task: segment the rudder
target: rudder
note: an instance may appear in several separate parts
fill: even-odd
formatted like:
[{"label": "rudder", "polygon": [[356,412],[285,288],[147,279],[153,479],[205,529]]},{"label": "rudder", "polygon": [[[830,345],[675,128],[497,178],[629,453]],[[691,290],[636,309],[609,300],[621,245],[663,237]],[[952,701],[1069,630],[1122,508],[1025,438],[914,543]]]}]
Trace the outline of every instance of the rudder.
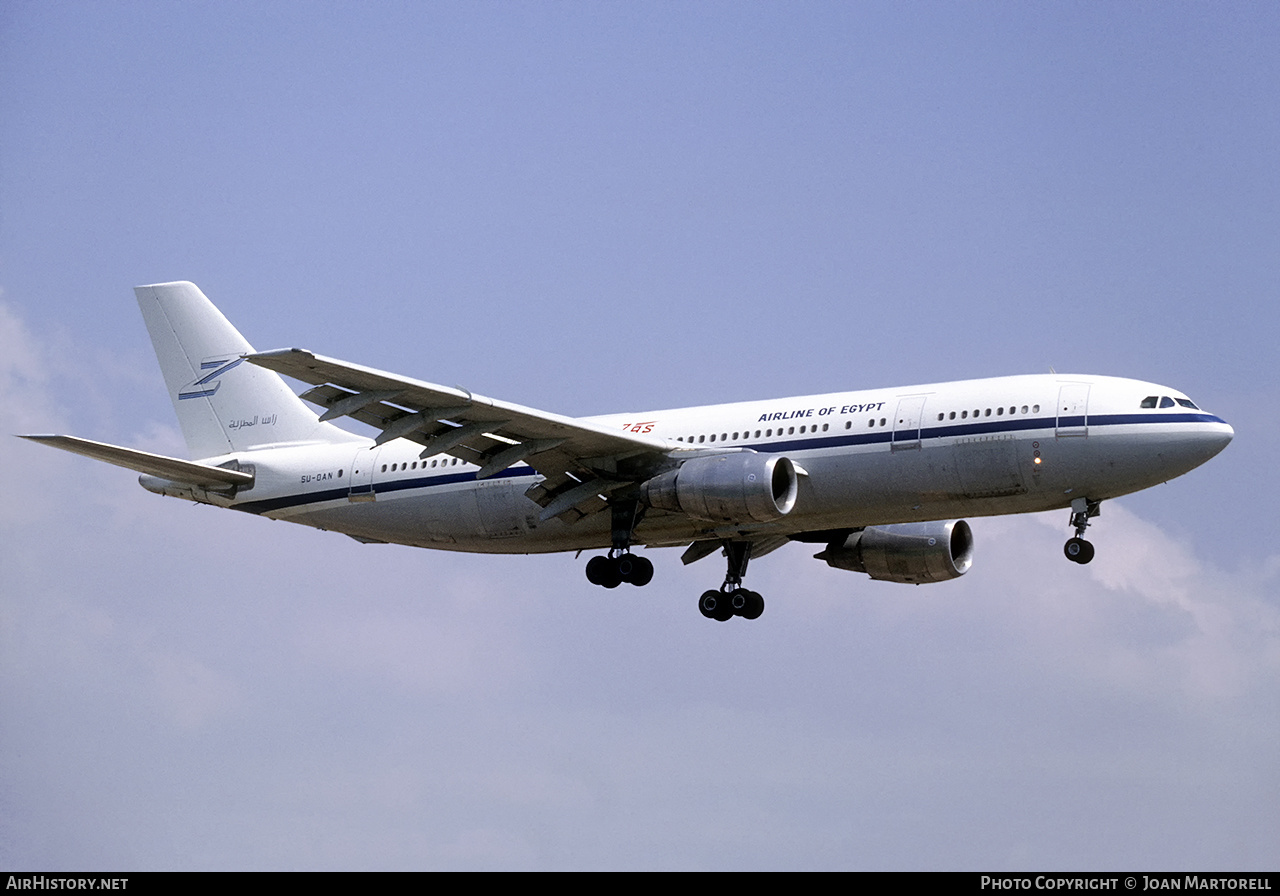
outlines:
[{"label": "rudder", "polygon": [[255,350],[194,283],[183,281],[135,287],[135,292],[187,445],[193,458],[213,457],[243,450],[279,445],[353,440],[359,438],[328,423],[322,423],[276,373],[244,362],[243,356]]}]

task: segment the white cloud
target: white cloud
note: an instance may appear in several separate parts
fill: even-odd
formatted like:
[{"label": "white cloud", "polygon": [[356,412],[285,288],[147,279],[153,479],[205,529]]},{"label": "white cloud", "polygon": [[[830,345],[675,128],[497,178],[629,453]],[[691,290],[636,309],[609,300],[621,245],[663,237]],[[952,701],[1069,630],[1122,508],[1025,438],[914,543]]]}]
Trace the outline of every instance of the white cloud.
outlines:
[{"label": "white cloud", "polygon": [[0,411],[6,424],[18,426],[18,432],[29,432],[31,427],[38,425],[46,408],[43,401],[32,402],[28,399],[47,399],[46,390],[48,382],[47,363],[39,344],[28,331],[21,317],[8,302],[0,297]]},{"label": "white cloud", "polygon": [[[1107,662],[1118,682],[1151,691],[1168,691],[1170,697],[1210,708],[1225,700],[1248,699],[1260,682],[1274,687],[1280,678],[1280,577],[1220,569],[1200,556],[1195,546],[1170,537],[1157,526],[1130,513],[1122,502],[1111,502],[1091,532],[1100,556],[1087,567],[1091,584],[1101,589],[1092,605],[1099,612],[1099,625],[1111,625],[1116,638],[1110,643]],[[1275,568],[1278,557],[1274,555],[1264,560],[1264,568]],[[1129,627],[1146,625],[1146,630],[1129,631]],[[1041,521],[1059,522],[1051,515]]]}]

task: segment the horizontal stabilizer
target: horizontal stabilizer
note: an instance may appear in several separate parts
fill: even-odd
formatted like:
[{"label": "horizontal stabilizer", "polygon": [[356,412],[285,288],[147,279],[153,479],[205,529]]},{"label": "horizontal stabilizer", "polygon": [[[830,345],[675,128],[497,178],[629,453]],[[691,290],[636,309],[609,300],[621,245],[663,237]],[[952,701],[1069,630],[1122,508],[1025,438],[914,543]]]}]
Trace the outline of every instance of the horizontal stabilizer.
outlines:
[{"label": "horizontal stabilizer", "polygon": [[189,461],[70,436],[56,435],[24,435],[20,437],[136,471],[172,481],[210,489],[224,489],[230,486],[248,485],[254,480],[251,473]]}]

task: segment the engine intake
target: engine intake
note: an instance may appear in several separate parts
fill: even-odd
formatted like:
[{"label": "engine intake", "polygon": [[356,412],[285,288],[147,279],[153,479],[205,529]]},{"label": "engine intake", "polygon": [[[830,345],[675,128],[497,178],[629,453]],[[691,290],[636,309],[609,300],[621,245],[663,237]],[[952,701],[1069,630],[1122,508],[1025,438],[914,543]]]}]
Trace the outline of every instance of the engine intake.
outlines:
[{"label": "engine intake", "polygon": [[825,550],[814,556],[835,568],[867,573],[872,579],[917,584],[936,582],[957,578],[967,572],[972,564],[974,546],[971,528],[964,520],[872,526],[850,535],[843,541],[830,543]]},{"label": "engine intake", "polygon": [[642,499],[654,508],[683,513],[695,519],[707,521],[740,521],[767,522],[781,518],[793,510],[798,494],[798,478],[794,464],[785,456],[740,452],[731,454],[694,458],[684,462],[680,467],[645,482],[642,487]]}]

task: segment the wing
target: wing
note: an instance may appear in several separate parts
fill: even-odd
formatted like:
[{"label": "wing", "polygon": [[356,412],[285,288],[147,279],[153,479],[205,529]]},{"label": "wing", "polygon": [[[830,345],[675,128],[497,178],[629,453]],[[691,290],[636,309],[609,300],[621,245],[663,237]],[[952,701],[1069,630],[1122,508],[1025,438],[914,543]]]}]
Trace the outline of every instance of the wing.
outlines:
[{"label": "wing", "polygon": [[477,478],[488,478],[518,463],[525,463],[546,477],[525,494],[543,507],[542,519],[558,517],[570,522],[606,507],[604,497],[649,478],[671,465],[667,455],[680,448],[664,439],[630,433],[477,395],[465,390],[428,383],[316,355],[302,349],[286,349],[246,355],[249,362],[314,386],[300,397],[325,409],[319,420],[328,421],[345,415],[380,430],[376,445],[402,437],[422,446],[421,458],[443,453],[480,466]]},{"label": "wing", "polygon": [[719,550],[723,550],[732,541],[749,541],[751,545],[750,559],[758,559],[789,543],[791,538],[776,535],[745,539],[741,538],[733,539],[712,539],[695,541],[686,548],[681,558],[683,564],[688,565],[709,556]]}]

